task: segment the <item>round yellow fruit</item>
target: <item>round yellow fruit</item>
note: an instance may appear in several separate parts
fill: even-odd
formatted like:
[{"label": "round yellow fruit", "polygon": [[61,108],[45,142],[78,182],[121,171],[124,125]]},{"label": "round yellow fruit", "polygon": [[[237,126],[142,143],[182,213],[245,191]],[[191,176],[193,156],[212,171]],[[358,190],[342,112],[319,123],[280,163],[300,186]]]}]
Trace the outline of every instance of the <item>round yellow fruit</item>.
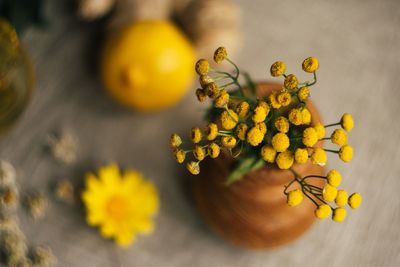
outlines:
[{"label": "round yellow fruit", "polygon": [[195,53],[191,43],[186,37],[173,23],[166,21],[139,21],[124,28],[119,32],[109,37],[102,52],[101,65],[101,73],[104,84],[108,92],[121,104],[142,111],[157,111],[176,104],[185,94],[189,88],[194,76]]}]

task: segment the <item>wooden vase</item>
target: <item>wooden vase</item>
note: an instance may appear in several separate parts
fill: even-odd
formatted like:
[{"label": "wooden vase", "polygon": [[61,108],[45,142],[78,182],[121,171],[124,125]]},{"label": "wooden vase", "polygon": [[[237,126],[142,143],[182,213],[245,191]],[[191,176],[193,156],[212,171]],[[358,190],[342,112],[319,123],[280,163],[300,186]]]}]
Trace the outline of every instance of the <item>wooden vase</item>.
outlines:
[{"label": "wooden vase", "polygon": [[[208,226],[223,238],[245,248],[254,249],[270,248],[282,245],[295,240],[309,228],[315,220],[314,214],[315,204],[306,198],[298,207],[289,207],[286,202],[286,197],[283,192],[285,184],[289,183],[293,178],[292,172],[288,170],[280,170],[275,165],[269,164],[259,169],[249,172],[239,181],[228,186],[224,183],[234,164],[232,157],[227,154],[221,154],[220,158],[204,160],[201,173],[193,179],[192,188],[195,204]],[[312,174],[325,175],[325,168],[308,162],[300,165],[294,164],[293,169],[303,176]],[[282,84],[258,83],[257,90],[259,96],[266,95],[272,91],[282,89]],[[309,100],[307,106],[312,115],[312,124],[320,122],[321,118],[313,104]],[[323,179],[311,182],[315,185],[323,186]],[[317,145],[322,146],[322,141]]]}]

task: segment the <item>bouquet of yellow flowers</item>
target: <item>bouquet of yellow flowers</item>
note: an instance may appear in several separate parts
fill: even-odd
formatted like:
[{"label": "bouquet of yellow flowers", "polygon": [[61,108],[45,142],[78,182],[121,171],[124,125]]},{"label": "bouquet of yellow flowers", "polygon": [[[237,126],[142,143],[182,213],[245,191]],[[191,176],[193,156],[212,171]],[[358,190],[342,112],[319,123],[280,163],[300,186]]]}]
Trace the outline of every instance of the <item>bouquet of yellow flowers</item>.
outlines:
[{"label": "bouquet of yellow flowers", "polygon": [[[309,160],[314,164],[322,166],[327,163],[327,152],[336,153],[343,162],[351,162],[353,155],[353,149],[348,143],[348,134],[354,126],[353,117],[349,114],[345,113],[337,123],[325,125],[318,123],[312,124],[312,115],[307,106],[307,102],[310,96],[310,87],[315,85],[317,81],[316,71],[319,67],[319,61],[314,57],[306,58],[302,64],[302,70],[313,75],[312,81],[300,82],[295,74],[286,74],[286,64],[280,60],[272,64],[270,72],[273,77],[283,77],[284,81],[281,90],[272,92],[264,97],[258,97],[254,83],[247,74],[243,74],[245,81],[245,87],[239,82],[241,75],[239,68],[229,57],[225,48],[221,47],[214,52],[214,61],[218,64],[226,62],[232,65],[235,70],[234,73],[212,68],[207,60],[203,59],[198,60],[195,66],[201,87],[196,90],[196,96],[201,103],[211,98],[213,104],[208,113],[208,123],[203,132],[198,126],[191,129],[190,138],[194,146],[190,149],[182,149],[182,138],[176,134],[171,135],[170,144],[177,163],[184,163],[191,153],[193,158],[186,165],[189,172],[195,175],[200,174],[200,164],[206,157],[217,158],[223,149],[227,151],[238,161],[235,167],[225,181],[227,185],[239,180],[248,172],[266,165],[276,165],[279,169],[290,170],[293,174],[293,180],[285,186],[284,191],[289,206],[298,206],[306,196],[316,205],[315,214],[317,218],[324,219],[332,215],[332,219],[337,222],[343,221],[347,215],[344,207],[347,203],[352,208],[357,208],[361,203],[362,199],[359,193],[348,194],[345,190],[337,189],[341,182],[342,178],[340,173],[333,169],[328,172],[326,176],[316,175],[308,175],[303,177],[291,167],[295,164],[305,164]],[[332,149],[322,148],[321,140],[330,140],[334,145],[338,145],[339,149]],[[325,186],[321,188],[309,182],[310,179],[322,179],[326,180]],[[326,137],[326,130],[332,127],[337,127],[330,135]],[[293,189],[297,182],[297,189]]]}]

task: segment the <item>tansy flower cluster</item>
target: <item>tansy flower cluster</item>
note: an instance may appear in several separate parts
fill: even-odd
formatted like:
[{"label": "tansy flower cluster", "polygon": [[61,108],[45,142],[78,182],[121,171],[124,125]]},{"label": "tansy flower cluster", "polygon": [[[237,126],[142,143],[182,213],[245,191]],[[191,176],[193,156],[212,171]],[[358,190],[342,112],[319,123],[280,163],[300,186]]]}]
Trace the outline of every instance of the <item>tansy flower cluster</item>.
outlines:
[{"label": "tansy flower cluster", "polygon": [[[288,197],[288,205],[293,206],[299,205],[305,195],[316,204],[317,208],[315,213],[318,218],[327,218],[333,209],[333,221],[342,221],[347,213],[343,207],[345,202],[355,209],[361,202],[361,196],[357,193],[350,196],[343,190],[337,190],[335,186],[330,183],[328,176],[324,177],[312,176],[301,177],[290,168],[295,164],[303,164],[309,162],[323,166],[327,161],[327,152],[336,154],[344,162],[351,162],[353,155],[353,149],[348,143],[348,134],[354,126],[353,117],[349,114],[345,113],[337,123],[325,125],[318,123],[312,124],[312,114],[307,107],[307,102],[310,96],[310,88],[317,83],[316,71],[319,67],[319,61],[314,57],[306,58],[302,64],[302,70],[313,75],[312,81],[301,82],[295,74],[288,74],[286,70],[286,64],[281,61],[274,62],[270,69],[270,74],[274,77],[283,77],[283,85],[281,90],[273,92],[266,96],[258,97],[256,93],[256,87],[247,74],[243,75],[246,81],[245,87],[239,81],[240,71],[236,64],[228,57],[228,53],[224,47],[219,47],[214,54],[214,61],[218,64],[225,62],[232,65],[235,70],[233,74],[228,72],[213,68],[207,60],[199,59],[194,67],[199,77],[200,88],[196,90],[197,99],[202,103],[208,99],[213,102],[210,112],[210,121],[204,129],[193,127],[190,132],[190,139],[193,144],[192,148],[186,149],[182,148],[182,138],[176,134],[171,135],[170,144],[177,163],[186,163],[186,167],[190,173],[196,175],[200,173],[200,164],[206,157],[217,158],[223,150],[228,151],[233,157],[238,158],[238,164],[227,179],[228,184],[238,180],[248,171],[266,164],[274,164],[279,168],[284,170],[288,169],[293,172],[294,178],[284,192]],[[328,183],[324,188],[319,188],[307,182],[311,178],[327,179]],[[330,140],[333,145],[338,145],[337,149],[322,148],[322,140]],[[296,182],[302,188],[287,192],[290,186]],[[338,207],[334,208],[327,203],[334,200]],[[328,128],[337,126],[327,137]],[[333,195],[332,188],[336,190]]]}]

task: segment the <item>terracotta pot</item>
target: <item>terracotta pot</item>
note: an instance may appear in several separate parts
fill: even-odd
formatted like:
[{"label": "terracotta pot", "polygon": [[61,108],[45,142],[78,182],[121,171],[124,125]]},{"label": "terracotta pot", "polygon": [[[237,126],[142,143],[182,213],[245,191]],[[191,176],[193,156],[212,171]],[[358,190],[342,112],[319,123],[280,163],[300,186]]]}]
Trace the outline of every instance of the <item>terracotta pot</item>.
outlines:
[{"label": "terracotta pot", "polygon": [[[228,186],[224,183],[232,168],[234,163],[233,159],[229,155],[225,154],[216,159],[204,161],[200,175],[195,177],[192,184],[192,188],[195,204],[211,229],[227,240],[246,248],[255,249],[270,248],[285,244],[296,239],[308,229],[315,220],[314,214],[315,204],[305,198],[302,204],[296,207],[289,207],[286,203],[286,197],[283,192],[285,184],[292,180],[293,174],[288,170],[281,170],[273,165],[268,165],[245,175],[240,181]],[[322,175],[326,172],[323,167],[311,164],[309,160],[308,163],[292,167],[298,172],[303,175],[315,174]],[[281,84],[259,83],[257,91],[261,95],[265,95],[272,91],[281,89]],[[322,120],[316,109],[309,101],[307,106],[312,115],[312,125]],[[324,181],[316,180],[312,184],[323,186]]]}]

